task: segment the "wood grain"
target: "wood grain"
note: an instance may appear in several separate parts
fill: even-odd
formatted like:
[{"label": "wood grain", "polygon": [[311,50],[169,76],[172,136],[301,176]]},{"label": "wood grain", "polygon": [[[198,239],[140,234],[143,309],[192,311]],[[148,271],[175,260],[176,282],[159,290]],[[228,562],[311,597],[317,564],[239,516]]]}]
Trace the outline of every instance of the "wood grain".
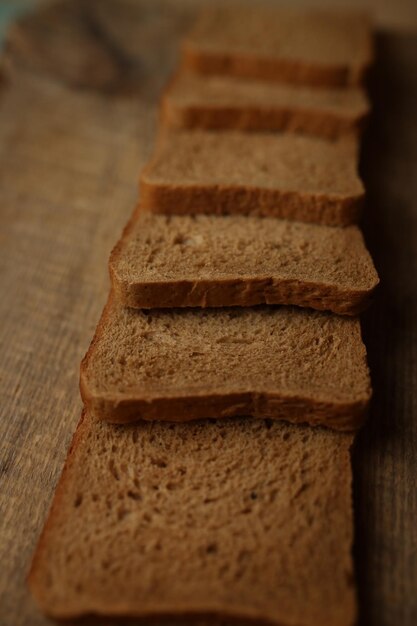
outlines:
[{"label": "wood grain", "polygon": [[[136,201],[138,171],[147,159],[155,130],[157,97],[175,63],[178,38],[190,19],[190,4],[164,1],[103,0],[86,3],[77,0],[46,9],[21,21],[11,32],[4,60],[8,78],[0,98],[0,537],[0,626],[39,626],[49,623],[37,612],[23,582],[81,407],[78,392],[78,365],[93,332],[108,290],[107,257]],[[365,230],[383,282],[377,301],[364,322],[375,386],[375,399],[369,423],[360,436],[355,452],[356,552],[363,626],[411,626],[417,623],[417,385],[417,286],[417,187],[415,171],[417,160],[417,85],[416,80],[417,36],[383,33],[379,40],[379,60],[373,88],[376,105],[363,160],[364,175],[370,192]]]}]

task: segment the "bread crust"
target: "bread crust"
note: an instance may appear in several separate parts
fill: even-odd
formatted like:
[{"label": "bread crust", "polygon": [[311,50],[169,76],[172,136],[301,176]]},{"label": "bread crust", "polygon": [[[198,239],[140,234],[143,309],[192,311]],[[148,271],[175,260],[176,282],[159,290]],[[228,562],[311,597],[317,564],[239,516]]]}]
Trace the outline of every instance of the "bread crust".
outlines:
[{"label": "bread crust", "polygon": [[141,420],[152,421],[183,422],[204,419],[218,419],[246,415],[256,418],[280,419],[297,424],[321,425],[343,432],[347,432],[359,429],[365,420],[369,398],[351,403],[337,403],[321,402],[311,397],[277,395],[264,392],[241,392],[243,393],[189,395],[182,397],[156,397],[131,394],[129,398],[102,395],[96,396],[90,390],[82,370],[80,381],[81,395],[86,406],[97,419],[116,424],[123,424]]},{"label": "bread crust", "polygon": [[266,107],[221,105],[201,107],[199,105],[178,107],[170,100],[169,95],[164,95],[161,106],[161,123],[172,129],[236,130],[245,131],[283,131],[309,134],[327,139],[334,140],[346,135],[360,136],[366,125],[367,114],[364,113],[352,119],[327,112],[310,109],[296,109],[284,106]]},{"label": "bread crust", "polygon": [[140,179],[140,193],[141,203],[145,209],[157,213],[182,215],[187,214],[212,214],[219,215],[230,214],[251,215],[263,217],[273,217],[332,226],[345,226],[357,223],[360,219],[365,195],[364,191],[348,197],[334,195],[262,188],[227,185],[194,185],[166,184],[152,180],[153,159],[143,170]]},{"label": "bread crust", "polygon": [[[365,310],[368,306],[376,286],[370,290],[345,290],[332,286],[295,280],[282,280],[276,281],[272,278],[240,278],[225,280],[212,280],[155,281],[143,283],[134,283],[120,279],[111,263],[110,270],[113,290],[123,306],[142,309],[163,308],[183,308],[192,307],[209,308],[237,306],[247,307],[265,304],[270,305],[292,305],[324,311],[330,311],[336,314],[354,316]],[[117,260],[114,254],[113,261]]]},{"label": "bread crust", "polygon": [[306,85],[314,87],[333,87],[360,86],[365,83],[373,57],[371,46],[369,51],[369,55],[363,64],[350,68],[340,64],[326,66],[293,59],[277,58],[262,58],[249,53],[237,55],[231,52],[221,51],[212,52],[195,47],[192,43],[186,40],[183,44],[182,49],[183,66],[188,70],[209,75],[231,75],[239,77],[286,83],[296,85]]}]

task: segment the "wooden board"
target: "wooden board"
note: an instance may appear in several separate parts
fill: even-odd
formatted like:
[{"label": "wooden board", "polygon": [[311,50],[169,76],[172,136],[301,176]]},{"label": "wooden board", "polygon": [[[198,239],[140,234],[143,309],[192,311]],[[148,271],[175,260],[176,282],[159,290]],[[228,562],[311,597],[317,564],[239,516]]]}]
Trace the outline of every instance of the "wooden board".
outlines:
[{"label": "wooden board", "polygon": [[[7,78],[0,95],[0,591],[0,624],[7,626],[40,626],[48,623],[35,608],[23,582],[81,407],[78,391],[78,365],[92,335],[108,290],[107,257],[136,201],[138,172],[148,157],[154,135],[157,97],[175,63],[178,40],[192,12],[184,2],[120,0],[72,1],[42,11],[21,21],[10,33],[3,63]],[[379,60],[374,82],[375,112],[364,152],[363,169],[370,196],[365,228],[383,283],[374,307],[365,318],[365,330],[375,386],[375,396],[369,422],[359,438],[354,457],[358,576],[360,584],[361,622],[364,626],[411,626],[417,623],[417,229],[417,119],[417,35],[385,32],[378,37]]]}]

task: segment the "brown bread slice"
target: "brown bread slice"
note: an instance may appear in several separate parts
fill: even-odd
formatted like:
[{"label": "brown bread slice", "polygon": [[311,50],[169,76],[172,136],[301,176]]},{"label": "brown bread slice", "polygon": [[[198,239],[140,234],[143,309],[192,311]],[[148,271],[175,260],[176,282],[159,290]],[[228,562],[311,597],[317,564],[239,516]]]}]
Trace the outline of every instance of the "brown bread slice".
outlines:
[{"label": "brown bread slice", "polygon": [[322,139],[286,134],[192,131],[179,131],[165,134],[159,138],[154,157],[144,169],[141,178],[141,202],[144,208],[158,213],[199,214],[220,214],[231,213],[275,217],[331,225],[348,225],[358,220],[365,189],[357,173],[357,142],[348,140],[333,143]]},{"label": "brown bread slice", "polygon": [[360,231],[356,226],[337,228],[266,218],[239,216],[167,216],[144,212],[138,209],[110,257],[110,271],[114,290],[124,305],[139,308],[247,306],[261,304],[291,304],[352,315],[363,309],[378,282],[378,277]]},{"label": "brown bread slice", "polygon": [[257,2],[255,6],[243,5],[237,6],[213,6],[203,9],[199,19],[183,43],[183,64],[186,68],[206,74],[224,74],[259,79],[317,86],[357,85],[362,83],[373,58],[373,47],[372,34],[368,17],[363,13],[356,11],[333,12],[328,10],[275,7],[260,7]]},{"label": "brown bread slice", "polygon": [[81,366],[81,392],[84,401],[96,418],[119,423],[140,419],[182,420],[248,415],[327,425],[340,431],[360,427],[371,393],[365,346],[362,341],[359,320],[288,307],[272,308],[268,307],[229,309],[169,309],[142,311],[122,307],[111,297],[105,309],[90,348]]},{"label": "brown bread slice", "polygon": [[356,610],[351,551],[353,530],[352,524],[350,448],[353,436],[326,430],[240,418],[188,424],[141,423],[123,427],[97,422],[87,415],[79,425],[31,570],[28,583],[42,611],[55,618],[70,618],[87,615],[143,618],[148,625],[154,617],[181,618],[223,618],[222,625],[248,620],[250,624],[284,626],[353,626]]},{"label": "brown bread slice", "polygon": [[319,89],[246,80],[232,77],[208,76],[187,72],[180,72],[174,79],[162,99],[162,121],[168,128],[211,129],[227,129],[261,131],[283,130],[304,133],[332,139],[348,134],[357,134],[362,130],[369,111],[369,103],[364,92],[359,89]]}]

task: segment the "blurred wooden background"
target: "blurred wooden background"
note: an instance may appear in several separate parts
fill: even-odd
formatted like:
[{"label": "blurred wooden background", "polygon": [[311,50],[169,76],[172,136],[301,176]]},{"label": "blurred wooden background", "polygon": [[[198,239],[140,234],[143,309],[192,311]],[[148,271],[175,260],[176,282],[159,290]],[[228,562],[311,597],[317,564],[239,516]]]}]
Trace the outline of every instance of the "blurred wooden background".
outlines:
[{"label": "blurred wooden background", "polygon": [[[51,4],[41,2],[36,12],[22,17],[9,30],[1,61],[3,73],[0,101],[0,626],[39,626],[49,623],[35,610],[23,580],[81,409],[78,391],[78,365],[92,335],[108,290],[107,257],[136,201],[138,174],[151,149],[157,117],[157,98],[176,62],[179,39],[199,2],[172,0],[72,0]],[[366,626],[414,626],[417,622],[417,113],[417,4],[413,1],[372,0],[356,4],[374,9],[378,25],[378,61],[372,83],[375,110],[364,147],[362,168],[370,197],[363,226],[383,282],[376,302],[363,321],[376,393],[369,422],[360,435],[354,456],[357,539],[355,550],[360,591],[361,625]],[[12,15],[26,3],[6,1]]]}]

